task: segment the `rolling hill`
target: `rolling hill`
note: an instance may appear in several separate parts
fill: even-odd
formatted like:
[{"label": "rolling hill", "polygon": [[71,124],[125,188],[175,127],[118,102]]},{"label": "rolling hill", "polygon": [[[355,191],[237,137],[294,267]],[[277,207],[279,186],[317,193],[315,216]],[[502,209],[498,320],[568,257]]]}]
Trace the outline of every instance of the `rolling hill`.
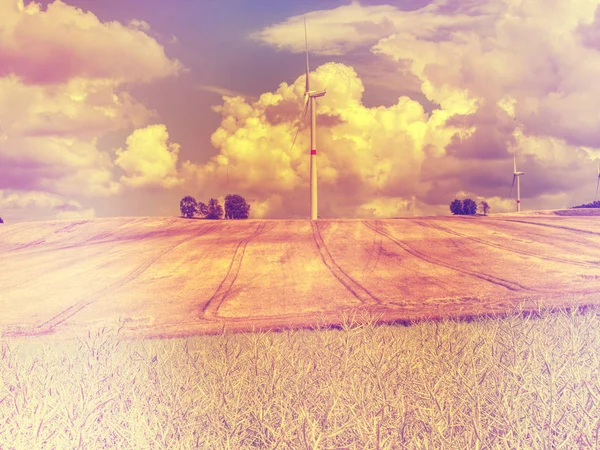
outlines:
[{"label": "rolling hill", "polygon": [[512,216],[415,218],[380,220],[273,220],[211,221],[176,218],[120,218],[20,223],[0,226],[0,296],[1,300],[0,333],[10,336],[49,334],[119,323],[130,336],[181,336],[230,330],[271,329],[339,323],[342,311],[366,311],[380,315],[383,321],[409,321],[429,318],[501,314],[520,303],[524,308],[600,301],[600,220],[596,217],[565,217],[521,214]]}]

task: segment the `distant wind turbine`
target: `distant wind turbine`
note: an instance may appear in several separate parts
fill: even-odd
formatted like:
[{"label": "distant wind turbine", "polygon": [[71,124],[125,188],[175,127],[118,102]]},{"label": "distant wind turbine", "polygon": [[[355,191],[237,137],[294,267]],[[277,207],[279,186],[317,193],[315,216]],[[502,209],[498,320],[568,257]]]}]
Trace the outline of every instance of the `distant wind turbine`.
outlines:
[{"label": "distant wind turbine", "polygon": [[318,207],[317,184],[316,153],[317,146],[316,143],[316,98],[324,96],[327,91],[311,91],[309,79],[309,63],[306,24],[306,20],[304,16],[305,45],[306,53],[306,71],[305,98],[303,110],[300,116],[297,130],[292,145],[292,149],[294,145],[299,132],[301,121],[305,116],[310,102],[311,119],[310,136],[311,134],[310,163],[310,212],[311,220],[317,220]]},{"label": "distant wind turbine", "polygon": [[594,203],[596,201],[598,194],[598,189],[600,185],[600,165],[598,165],[597,185],[596,194],[594,199]]},{"label": "distant wind turbine", "polygon": [[516,179],[517,183],[517,212],[520,212],[520,176],[524,174],[524,172],[521,172],[517,171],[516,160],[515,154],[514,156],[513,154],[514,170],[513,175],[513,179],[510,196],[512,196],[512,191],[514,187],[515,181]]}]

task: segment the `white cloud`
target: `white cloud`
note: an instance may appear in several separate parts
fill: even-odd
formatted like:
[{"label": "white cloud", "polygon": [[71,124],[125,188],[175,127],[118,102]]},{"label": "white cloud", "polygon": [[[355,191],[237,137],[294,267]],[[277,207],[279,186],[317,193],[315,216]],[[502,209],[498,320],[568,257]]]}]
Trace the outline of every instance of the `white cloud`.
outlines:
[{"label": "white cloud", "polygon": [[115,165],[110,152],[99,148],[98,141],[108,133],[143,128],[156,114],[134,98],[129,91],[134,83],[151,81],[179,74],[183,67],[178,61],[167,57],[162,46],[148,34],[151,30],[146,22],[134,19],[127,25],[116,22],[102,22],[95,15],[57,0],[46,7],[36,3],[13,0],[0,0],[0,189],[11,189],[21,192],[45,192],[49,195],[85,197],[108,196],[118,194],[122,187],[115,176]]},{"label": "white cloud", "polygon": [[157,187],[170,188],[181,185],[184,181],[177,174],[177,164],[179,144],[168,142],[169,136],[165,125],[152,125],[145,128],[135,130],[127,139],[127,149],[117,149],[115,164],[124,170],[125,175],[121,177],[121,183],[135,188],[150,187]]},{"label": "white cloud", "polygon": [[101,22],[94,14],[66,4],[58,0],[48,5],[44,12],[39,5],[30,2],[25,9],[21,1],[3,0],[0,39],[0,76],[15,74],[28,83],[63,83],[75,77],[83,77],[91,79],[115,79],[120,82],[149,81],[180,73],[183,67],[178,61],[167,58],[162,46],[144,32],[150,29],[148,24],[139,20],[132,20],[129,27],[115,21],[106,23]]},{"label": "white cloud", "polygon": [[[382,199],[399,197],[407,201],[414,195],[418,213],[446,210],[452,192],[465,190],[494,203],[497,209],[504,209],[503,197],[508,195],[512,176],[512,152],[521,155],[526,174],[523,178],[523,195],[529,208],[564,207],[583,202],[596,179],[585,174],[596,167],[595,159],[600,152],[600,116],[595,100],[600,94],[599,85],[590,80],[600,79],[600,10],[598,0],[584,0],[576,4],[563,0],[553,0],[549,3],[500,0],[468,2],[437,0],[422,8],[406,11],[388,5],[364,6],[357,2],[334,9],[307,13],[310,54],[335,55],[350,62],[368,47],[378,58],[385,57],[396,62],[404,80],[410,75],[419,80],[421,91],[437,108],[426,118],[413,101],[366,114],[359,95],[336,96],[337,104],[324,97],[319,110],[338,115],[346,122],[320,132],[320,141],[328,151],[319,160],[319,168],[332,171],[321,178],[322,193],[335,191],[337,182],[346,188],[345,198],[337,191],[336,202],[363,205],[369,210]],[[255,39],[281,50],[303,53],[303,16],[296,16],[252,34]],[[223,150],[237,130],[248,128],[243,121],[225,118],[212,143]],[[346,79],[330,72],[331,77],[318,87],[343,83]],[[336,148],[343,141],[346,159],[339,159]],[[296,97],[299,104],[303,88],[296,82]],[[402,125],[402,119],[412,115],[414,123]],[[356,79],[369,79],[368,73],[359,73]],[[352,111],[358,111],[359,121],[352,121]],[[395,154],[389,151],[394,145],[402,150]],[[383,158],[370,158],[372,154],[385,154]],[[361,59],[363,70],[368,65]]]},{"label": "white cloud", "polygon": [[85,208],[77,201],[61,196],[50,194],[40,191],[0,190],[0,214],[7,223],[20,221],[24,219],[30,220],[35,219],[71,219],[92,218],[96,215],[93,208]]},{"label": "white cloud", "polygon": [[[380,214],[384,210],[396,214],[409,215],[415,212],[413,186],[417,184],[426,144],[432,149],[448,140],[454,132],[440,129],[439,115],[427,116],[419,103],[402,96],[394,106],[368,108],[362,105],[363,84],[352,68],[342,64],[328,63],[311,72],[311,84],[316,89],[327,88],[327,95],[318,99],[318,172],[321,197],[320,215],[325,217],[360,214]],[[214,109],[222,115],[221,126],[212,134],[212,143],[220,152],[205,165],[196,165],[186,161],[181,172],[187,178],[194,178],[201,189],[234,186],[237,193],[254,201],[256,216],[275,217],[303,216],[308,208],[309,158],[309,133],[305,123],[302,127],[295,146],[291,148],[296,123],[303,101],[304,77],[300,76],[292,86],[283,82],[275,92],[263,94],[257,101],[250,103],[239,97],[224,97],[224,104]],[[383,198],[374,202],[373,197]]]}]

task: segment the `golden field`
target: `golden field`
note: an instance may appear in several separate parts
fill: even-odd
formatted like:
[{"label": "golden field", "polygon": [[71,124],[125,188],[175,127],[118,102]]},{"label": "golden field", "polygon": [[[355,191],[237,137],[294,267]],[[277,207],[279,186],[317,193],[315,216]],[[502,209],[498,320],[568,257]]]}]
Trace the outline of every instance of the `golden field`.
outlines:
[{"label": "golden field", "polygon": [[600,222],[598,217],[561,217],[521,215],[502,217],[450,217],[378,220],[325,220],[314,223],[298,220],[205,221],[176,218],[125,218],[45,222],[4,225],[0,230],[0,254],[3,313],[0,317],[0,331],[8,336],[57,334],[71,330],[84,330],[118,320],[125,321],[125,332],[138,337],[162,336],[167,337],[244,330],[310,326],[317,322],[336,324],[342,311],[361,310],[380,315],[383,321],[408,321],[431,318],[500,314],[518,305],[528,308],[594,303],[600,290]]}]

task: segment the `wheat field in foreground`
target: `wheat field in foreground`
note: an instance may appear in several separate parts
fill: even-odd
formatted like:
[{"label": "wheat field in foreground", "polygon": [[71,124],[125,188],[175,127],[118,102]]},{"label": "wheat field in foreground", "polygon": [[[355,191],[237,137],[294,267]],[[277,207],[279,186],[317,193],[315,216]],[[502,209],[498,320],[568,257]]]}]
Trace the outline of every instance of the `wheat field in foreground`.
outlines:
[{"label": "wheat field in foreground", "polygon": [[0,449],[92,449],[105,448],[130,449],[248,449],[323,449],[598,448],[600,413],[600,308],[583,310],[542,311],[535,317],[518,315],[497,319],[479,319],[469,322],[450,321],[424,322],[409,326],[375,325],[373,317],[346,317],[341,328],[289,331],[277,333],[251,333],[140,341],[123,339],[118,331],[101,330],[71,341],[52,344],[41,338],[17,338],[0,340]]}]

